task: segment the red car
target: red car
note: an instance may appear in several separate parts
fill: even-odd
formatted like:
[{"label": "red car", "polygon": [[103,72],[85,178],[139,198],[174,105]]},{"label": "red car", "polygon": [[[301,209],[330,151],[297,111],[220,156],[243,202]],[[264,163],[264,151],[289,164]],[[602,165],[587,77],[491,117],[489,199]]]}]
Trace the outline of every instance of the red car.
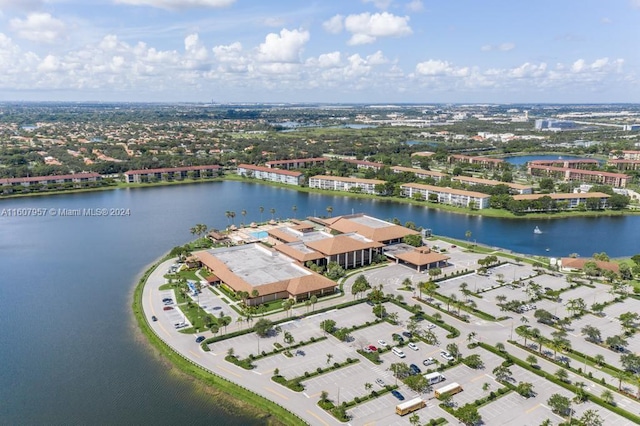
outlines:
[{"label": "red car", "polygon": [[165,311],[171,310],[174,308],[170,306],[166,306],[162,309]]},{"label": "red car", "polygon": [[370,345],[368,346],[369,350],[371,350],[373,352],[377,352],[377,350],[376,346],[372,345]]}]

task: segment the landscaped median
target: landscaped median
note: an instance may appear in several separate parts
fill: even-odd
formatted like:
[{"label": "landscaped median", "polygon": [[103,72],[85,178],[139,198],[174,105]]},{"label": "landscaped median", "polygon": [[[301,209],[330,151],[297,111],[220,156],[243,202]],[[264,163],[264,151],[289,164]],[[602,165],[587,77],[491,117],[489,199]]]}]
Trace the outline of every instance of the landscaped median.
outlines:
[{"label": "landscaped median", "polygon": [[307,424],[304,420],[277,404],[237,384],[231,382],[192,362],[174,350],[156,334],[151,327],[143,310],[142,298],[143,290],[151,273],[163,262],[171,258],[167,256],[150,267],[143,275],[134,289],[132,308],[138,327],[148,340],[160,353],[166,359],[182,372],[196,379],[201,383],[217,391],[216,398],[238,406],[246,413],[250,413],[273,424],[294,425]]}]

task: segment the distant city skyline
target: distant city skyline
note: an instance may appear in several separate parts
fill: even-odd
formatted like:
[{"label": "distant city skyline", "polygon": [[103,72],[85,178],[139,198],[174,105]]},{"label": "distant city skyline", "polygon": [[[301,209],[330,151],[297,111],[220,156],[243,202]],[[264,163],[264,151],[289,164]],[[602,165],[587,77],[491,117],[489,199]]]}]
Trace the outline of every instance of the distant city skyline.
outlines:
[{"label": "distant city skyline", "polygon": [[354,103],[640,103],[640,0],[577,0],[522,2],[506,0],[349,0],[295,1],[217,0],[0,0],[0,101],[204,102],[235,103],[249,102]]}]

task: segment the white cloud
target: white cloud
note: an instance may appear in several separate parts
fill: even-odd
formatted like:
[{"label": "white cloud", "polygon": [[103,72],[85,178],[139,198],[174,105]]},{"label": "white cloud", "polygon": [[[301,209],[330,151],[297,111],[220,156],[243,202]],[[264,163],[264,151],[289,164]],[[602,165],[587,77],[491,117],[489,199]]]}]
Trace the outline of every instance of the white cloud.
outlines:
[{"label": "white cloud", "polygon": [[266,62],[278,62],[291,63],[300,61],[300,55],[305,45],[309,41],[310,36],[308,31],[298,30],[292,30],[282,29],[279,34],[271,33],[267,35],[264,42],[258,48],[258,56],[261,61]]},{"label": "white cloud", "polygon": [[331,18],[323,23],[323,28],[328,32],[333,34],[337,34],[343,31],[344,25],[344,17],[341,15],[336,15]]},{"label": "white cloud", "polygon": [[345,29],[352,34],[349,44],[352,45],[366,44],[374,42],[379,37],[394,37],[405,36],[411,34],[412,30],[408,24],[410,18],[407,16],[402,17],[391,14],[387,12],[373,14],[365,13],[357,15],[350,15],[345,18],[344,23]]},{"label": "white cloud", "polygon": [[383,52],[379,50],[374,53],[375,54],[369,55],[366,58],[367,63],[371,65],[381,65],[387,63],[388,63],[388,59],[384,57]]},{"label": "white cloud", "polygon": [[613,21],[612,19],[607,17],[603,17],[602,19],[601,17],[601,23],[608,25],[613,23]]},{"label": "white cloud", "polygon": [[629,0],[631,7],[635,8],[640,9],[640,0]]},{"label": "white cloud", "polygon": [[391,4],[392,4],[393,0],[362,0],[362,2],[366,4],[369,3],[373,3],[374,6],[379,9],[383,10],[387,10]]},{"label": "white cloud", "polygon": [[322,54],[317,58],[311,58],[305,62],[307,66],[323,68],[337,68],[342,66],[342,57],[341,52],[337,51],[328,53]]},{"label": "white cloud", "polygon": [[572,72],[577,73],[583,71],[585,68],[585,60],[583,59],[578,59],[572,64],[571,69]]},{"label": "white cloud", "polygon": [[173,10],[182,9],[203,7],[208,8],[212,8],[227,7],[233,4],[236,0],[115,0],[115,3],[125,4],[137,6],[147,6]]},{"label": "white cloud", "polygon": [[498,45],[493,45],[489,44],[481,46],[481,51],[492,51],[496,50],[503,51],[508,51],[512,50],[516,47],[515,43],[511,42],[506,42]]},{"label": "white cloud", "polygon": [[270,27],[282,27],[286,24],[285,23],[284,19],[275,17],[269,17],[261,19],[261,23],[265,26]]},{"label": "white cloud", "polygon": [[29,14],[25,20],[15,18],[10,21],[10,28],[20,37],[34,42],[49,43],[55,43],[65,38],[66,26],[61,20],[55,18],[48,13],[43,13],[37,12]]},{"label": "white cloud", "polygon": [[507,43],[503,43],[498,46],[498,50],[505,51],[509,51],[514,49],[515,47],[515,43],[509,42]]},{"label": "white cloud", "polygon": [[419,74],[429,76],[447,75],[451,73],[453,69],[450,63],[446,61],[436,60],[431,59],[420,63],[416,64],[416,72]]},{"label": "white cloud", "polygon": [[425,9],[422,1],[420,0],[412,0],[405,6],[407,10],[411,11],[412,12],[419,12]]}]

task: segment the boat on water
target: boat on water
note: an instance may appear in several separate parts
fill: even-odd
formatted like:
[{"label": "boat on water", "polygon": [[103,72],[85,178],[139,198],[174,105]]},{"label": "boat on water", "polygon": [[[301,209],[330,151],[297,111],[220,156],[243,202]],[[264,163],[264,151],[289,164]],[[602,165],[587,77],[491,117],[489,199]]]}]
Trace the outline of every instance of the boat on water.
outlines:
[{"label": "boat on water", "polygon": [[534,229],[533,233],[536,234],[542,234],[542,232],[537,225]]}]

